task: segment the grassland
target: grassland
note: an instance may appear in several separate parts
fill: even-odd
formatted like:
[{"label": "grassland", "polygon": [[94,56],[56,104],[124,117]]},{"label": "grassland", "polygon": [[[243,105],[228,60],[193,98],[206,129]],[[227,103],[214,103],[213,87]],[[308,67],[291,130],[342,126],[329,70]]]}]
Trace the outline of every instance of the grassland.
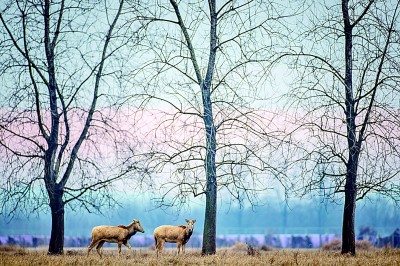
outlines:
[{"label": "grassland", "polygon": [[116,248],[105,249],[103,258],[99,257],[96,252],[92,252],[87,258],[85,249],[65,249],[65,254],[60,256],[50,256],[46,255],[46,249],[25,249],[16,247],[8,248],[0,248],[0,265],[5,265],[9,266],[18,265],[27,265],[31,266],[36,265],[347,265],[400,265],[400,250],[388,248],[380,249],[375,249],[359,251],[356,257],[342,255],[337,251],[309,250],[286,250],[278,249],[267,251],[257,250],[253,256],[248,255],[246,250],[240,247],[235,246],[232,248],[218,249],[216,255],[208,256],[201,256],[200,250],[194,249],[188,249],[185,255],[176,256],[173,249],[167,249],[159,259],[156,258],[153,250],[145,249],[123,250],[121,255],[118,255]]}]

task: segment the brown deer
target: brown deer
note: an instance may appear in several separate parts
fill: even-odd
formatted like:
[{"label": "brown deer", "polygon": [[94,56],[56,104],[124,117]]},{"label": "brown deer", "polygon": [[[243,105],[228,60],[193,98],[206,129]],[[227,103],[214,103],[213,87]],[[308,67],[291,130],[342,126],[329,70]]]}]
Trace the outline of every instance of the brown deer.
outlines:
[{"label": "brown deer", "polygon": [[127,241],[134,235],[138,232],[145,233],[139,221],[134,219],[133,219],[132,223],[127,226],[123,225],[113,226],[108,226],[104,225],[100,226],[97,226],[92,229],[92,241],[88,248],[88,255],[94,246],[97,245],[96,249],[98,254],[102,257],[102,247],[105,242],[117,243],[118,245],[119,255],[121,252],[121,248],[122,244],[131,249],[130,245]]},{"label": "brown deer", "polygon": [[157,257],[162,250],[165,242],[173,243],[177,243],[177,253],[179,256],[181,245],[182,247],[182,252],[185,253],[185,246],[192,234],[194,229],[194,224],[197,220],[191,220],[185,219],[188,225],[171,226],[173,225],[164,225],[157,227],[154,231],[154,235],[156,251]]}]

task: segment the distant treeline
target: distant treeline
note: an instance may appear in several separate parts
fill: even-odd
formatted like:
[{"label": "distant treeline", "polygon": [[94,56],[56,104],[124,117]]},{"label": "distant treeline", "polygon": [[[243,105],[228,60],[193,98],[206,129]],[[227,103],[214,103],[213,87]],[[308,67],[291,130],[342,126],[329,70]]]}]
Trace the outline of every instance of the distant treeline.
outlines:
[{"label": "distant treeline", "polygon": [[[341,235],[342,213],[342,204],[327,203],[319,198],[306,201],[294,200],[289,202],[274,200],[266,200],[266,205],[253,208],[240,208],[233,206],[220,205],[217,217],[217,235],[266,235],[283,234],[298,235],[329,234]],[[129,224],[133,218],[140,220],[146,234],[150,235],[157,226],[164,224],[180,225],[184,223],[184,219],[197,219],[194,232],[202,236],[204,219],[203,207],[198,203],[190,208],[177,210],[173,208],[165,210],[152,206],[149,200],[135,198],[124,201],[121,207],[103,210],[103,215],[89,214],[82,210],[67,210],[65,216],[65,236],[75,237],[90,238],[91,230],[95,225],[110,225]],[[391,235],[396,228],[400,227],[400,210],[389,201],[379,198],[367,201],[358,202],[356,220],[356,233],[366,227],[373,228],[379,236]],[[48,214],[41,213],[30,217],[17,217],[10,221],[5,216],[0,216],[0,236],[25,235],[50,235],[51,225],[51,220]]]},{"label": "distant treeline", "polygon": [[[292,235],[288,234],[268,235],[259,234],[255,235],[217,235],[217,247],[229,247],[238,242],[246,243],[255,247],[262,247],[264,246],[278,248],[318,248],[341,237],[333,234],[323,235],[314,234],[306,235]],[[19,235],[21,236],[0,236],[0,245],[17,245],[25,247],[38,247],[47,246],[49,242],[49,236]],[[392,234],[388,236],[380,237],[375,234],[373,229],[369,229],[369,234],[365,233],[358,236],[358,240],[368,240],[373,245],[377,247],[392,246],[390,247],[400,248],[400,229],[396,229]],[[136,235],[130,240],[131,246],[138,248],[150,248],[154,246],[154,239],[152,235]],[[64,247],[87,247],[91,241],[90,237],[74,237],[66,236],[64,242]],[[202,237],[199,233],[192,236],[186,247],[201,248]],[[175,247],[175,244],[166,243],[166,247]],[[115,244],[106,243],[105,246],[115,246]]]}]

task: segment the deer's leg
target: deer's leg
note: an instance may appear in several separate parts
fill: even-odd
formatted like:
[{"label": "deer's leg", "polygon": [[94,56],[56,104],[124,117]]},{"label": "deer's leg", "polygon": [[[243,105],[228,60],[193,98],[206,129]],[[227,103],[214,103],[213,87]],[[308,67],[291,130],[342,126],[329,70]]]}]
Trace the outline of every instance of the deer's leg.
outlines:
[{"label": "deer's leg", "polygon": [[126,241],[128,240],[124,240],[122,243],[128,248],[131,249],[131,244],[130,246],[129,242]]},{"label": "deer's leg", "polygon": [[119,254],[120,256],[121,252],[122,242],[118,242],[118,246]]},{"label": "deer's leg", "polygon": [[160,239],[157,241],[156,242],[156,249],[157,259],[159,255],[159,253],[161,253],[162,252],[164,244],[164,240]]},{"label": "deer's leg", "polygon": [[88,247],[88,251],[87,255],[89,256],[90,251],[94,248],[93,247],[100,241],[93,241],[93,239],[91,243]]},{"label": "deer's leg", "polygon": [[105,242],[105,240],[101,240],[98,244],[96,248],[97,252],[100,256],[101,258],[102,256],[102,248]]}]

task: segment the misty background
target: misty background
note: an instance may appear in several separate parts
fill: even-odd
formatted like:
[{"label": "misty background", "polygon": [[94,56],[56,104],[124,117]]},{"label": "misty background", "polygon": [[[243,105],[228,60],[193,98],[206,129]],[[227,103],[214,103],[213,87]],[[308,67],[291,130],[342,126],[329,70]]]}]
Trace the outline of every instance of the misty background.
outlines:
[{"label": "misty background", "polygon": [[[265,205],[252,208],[246,207],[230,206],[226,204],[221,206],[217,214],[217,235],[242,234],[332,234],[340,236],[343,206],[338,202],[327,202],[318,196],[311,199],[291,199],[287,201],[271,195],[265,200]],[[65,218],[65,236],[71,236],[90,237],[92,227],[99,225],[110,225],[129,224],[132,219],[139,219],[145,231],[145,235],[152,235],[154,229],[159,225],[168,224],[176,225],[185,224],[184,219],[197,219],[194,234],[202,234],[204,221],[203,207],[200,202],[193,202],[192,207],[185,209],[168,208],[164,209],[154,207],[149,198],[136,195],[122,199],[119,207],[103,210],[103,215],[86,213],[82,211],[67,211]],[[400,209],[391,201],[377,196],[372,199],[359,200],[356,211],[356,235],[361,227],[369,227],[377,232],[378,236],[390,235],[400,224]],[[11,221],[4,216],[0,217],[0,236],[31,235],[50,235],[51,225],[50,213],[38,213],[35,215],[16,217]],[[131,241],[134,245],[135,237]]]}]

